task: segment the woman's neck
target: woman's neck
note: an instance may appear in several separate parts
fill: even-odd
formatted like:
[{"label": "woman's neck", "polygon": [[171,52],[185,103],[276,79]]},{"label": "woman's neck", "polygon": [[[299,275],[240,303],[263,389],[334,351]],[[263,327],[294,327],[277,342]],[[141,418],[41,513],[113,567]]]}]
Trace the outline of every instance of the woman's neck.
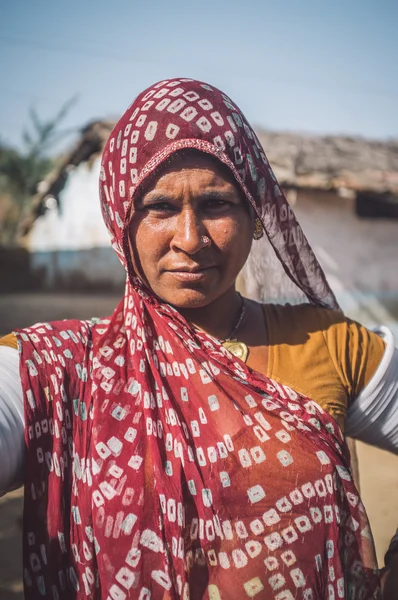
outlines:
[{"label": "woman's neck", "polygon": [[196,327],[204,331],[215,338],[223,340],[227,338],[232,332],[238,321],[242,308],[242,299],[233,287],[232,288],[223,295],[204,307],[196,308],[178,309],[181,314]]}]

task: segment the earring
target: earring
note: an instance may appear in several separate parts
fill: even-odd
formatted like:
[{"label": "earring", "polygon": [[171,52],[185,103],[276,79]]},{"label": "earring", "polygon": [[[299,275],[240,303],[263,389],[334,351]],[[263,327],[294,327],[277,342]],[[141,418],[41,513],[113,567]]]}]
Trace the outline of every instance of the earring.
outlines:
[{"label": "earring", "polygon": [[259,217],[256,217],[254,225],[253,238],[254,240],[258,240],[262,238],[264,234],[264,230],[263,225]]}]

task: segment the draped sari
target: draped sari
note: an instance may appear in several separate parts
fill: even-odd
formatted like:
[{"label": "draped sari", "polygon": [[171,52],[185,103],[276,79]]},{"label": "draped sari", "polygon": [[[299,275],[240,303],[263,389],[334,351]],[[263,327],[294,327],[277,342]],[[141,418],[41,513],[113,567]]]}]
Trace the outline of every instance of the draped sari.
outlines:
[{"label": "draped sari", "polygon": [[103,154],[100,188],[103,213],[115,249],[127,270],[126,294],[110,318],[95,321],[63,321],[39,324],[18,332],[22,381],[25,397],[27,451],[24,522],[24,578],[26,599],[162,599],[221,600],[248,598],[291,600],[380,598],[380,591],[372,537],[363,505],[352,480],[349,456],[343,436],[335,421],[312,400],[257,373],[227,351],[218,340],[194,329],[173,307],[156,298],[135,273],[128,244],[128,227],[142,183],[169,155],[185,147],[209,153],[228,166],[262,223],[269,240],[287,273],[314,304],[332,306],[336,303],[322,272],[274,177],[259,141],[235,104],[215,88],[189,79],[163,81],[140,94],[116,126]]}]

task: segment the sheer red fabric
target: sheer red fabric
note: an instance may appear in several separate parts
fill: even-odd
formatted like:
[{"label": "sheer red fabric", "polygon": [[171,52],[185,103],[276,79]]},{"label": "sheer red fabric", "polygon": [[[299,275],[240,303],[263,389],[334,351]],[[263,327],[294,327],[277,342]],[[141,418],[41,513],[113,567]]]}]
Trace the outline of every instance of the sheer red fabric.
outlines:
[{"label": "sheer red fabric", "polygon": [[131,262],[125,259],[129,256],[128,241],[128,227],[134,206],[132,199],[146,178],[169,156],[179,150],[193,148],[216,157],[230,169],[246,197],[258,214],[270,243],[289,277],[306,295],[312,303],[337,308],[337,303],[320,266],[277,181],[258,138],[240,110],[229,97],[208,84],[188,79],[174,79],[157,83],[140,94],[118,122],[109,139],[103,154],[100,187],[103,216],[111,236],[113,246],[128,271],[130,281],[140,288],[140,282],[134,275]]},{"label": "sheer red fabric", "polygon": [[380,598],[373,543],[364,509],[352,480],[348,454],[341,432],[333,419],[311,400],[256,373],[226,351],[218,341],[193,329],[174,308],[157,300],[138,280],[129,258],[127,227],[140,184],[169,154],[185,146],[211,153],[230,167],[246,196],[263,218],[265,229],[288,272],[314,303],[333,304],[333,298],[314,257],[273,177],[262,149],[249,125],[230,99],[206,84],[182,79],[160,82],[139,96],[114,129],[103,156],[101,195],[104,215],[116,249],[128,272],[125,297],[109,319],[88,322],[69,321],[41,324],[18,332],[23,387],[26,399],[26,440],[27,448],[24,529],[24,574],[26,598],[141,600],[172,598],[222,600],[254,597],[279,600],[336,598]]}]

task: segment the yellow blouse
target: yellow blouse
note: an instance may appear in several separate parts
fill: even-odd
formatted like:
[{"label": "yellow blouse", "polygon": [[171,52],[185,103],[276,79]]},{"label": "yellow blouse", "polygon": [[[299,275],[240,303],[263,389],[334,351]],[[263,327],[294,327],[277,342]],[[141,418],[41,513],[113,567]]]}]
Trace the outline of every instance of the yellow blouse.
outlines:
[{"label": "yellow blouse", "polygon": [[305,394],[325,409],[342,425],[346,414],[347,408],[371,379],[379,364],[383,355],[385,346],[381,338],[358,323],[345,317],[341,312],[303,304],[298,306],[264,305],[264,311],[268,332],[269,354],[267,375],[278,382],[283,383],[300,393]]}]

